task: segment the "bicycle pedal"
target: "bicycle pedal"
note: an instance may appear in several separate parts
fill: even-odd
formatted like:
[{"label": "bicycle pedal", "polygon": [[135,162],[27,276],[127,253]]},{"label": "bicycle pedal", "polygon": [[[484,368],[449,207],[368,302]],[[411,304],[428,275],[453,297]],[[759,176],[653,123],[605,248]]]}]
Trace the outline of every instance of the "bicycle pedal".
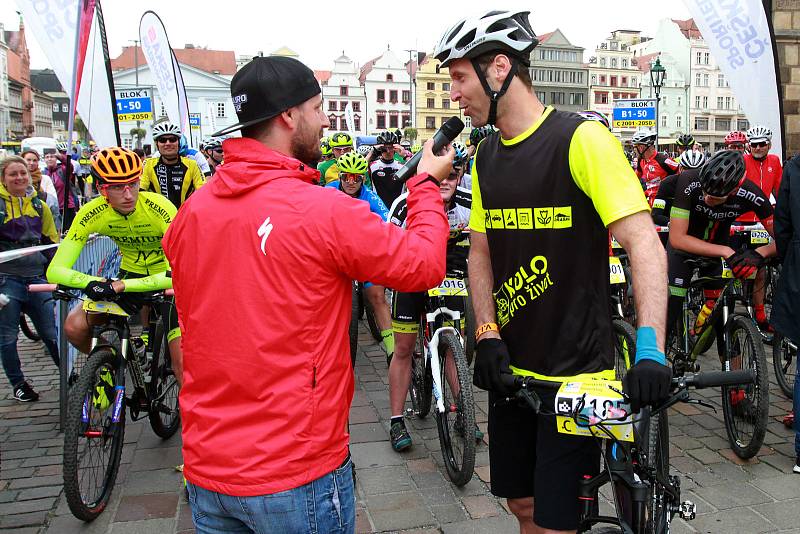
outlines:
[{"label": "bicycle pedal", "polygon": [[696,516],[696,505],[688,500],[681,503],[679,509],[679,514],[682,519],[687,520],[693,520]]}]

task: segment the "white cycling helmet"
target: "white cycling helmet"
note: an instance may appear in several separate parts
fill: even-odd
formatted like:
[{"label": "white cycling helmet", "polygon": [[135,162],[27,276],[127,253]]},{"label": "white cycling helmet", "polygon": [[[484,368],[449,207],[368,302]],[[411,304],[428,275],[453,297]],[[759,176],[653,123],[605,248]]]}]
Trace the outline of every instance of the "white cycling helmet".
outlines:
[{"label": "white cycling helmet", "polygon": [[638,129],[634,134],[631,139],[631,141],[634,145],[641,144],[649,146],[655,144],[656,134],[653,130],[649,129]]},{"label": "white cycling helmet", "polygon": [[772,134],[773,134],[772,130],[766,127],[758,125],[760,126],[755,126],[746,131],[746,135],[748,143],[759,142],[771,142]]},{"label": "white cycling helmet", "polygon": [[706,161],[706,157],[704,153],[700,151],[694,150],[687,150],[681,154],[680,159],[680,165],[686,168],[693,169],[697,169],[701,167]]},{"label": "white cycling helmet", "polygon": [[358,153],[365,157],[367,157],[372,150],[372,147],[369,145],[360,145],[356,150]]},{"label": "white cycling helmet", "polygon": [[67,152],[68,150],[68,146],[66,142],[58,142],[57,144],[56,142],[56,147],[57,151],[62,152]]},{"label": "white cycling helmet", "polygon": [[152,129],[152,136],[154,140],[166,135],[173,135],[177,137],[181,136],[180,128],[169,121],[164,121],[154,125]]}]

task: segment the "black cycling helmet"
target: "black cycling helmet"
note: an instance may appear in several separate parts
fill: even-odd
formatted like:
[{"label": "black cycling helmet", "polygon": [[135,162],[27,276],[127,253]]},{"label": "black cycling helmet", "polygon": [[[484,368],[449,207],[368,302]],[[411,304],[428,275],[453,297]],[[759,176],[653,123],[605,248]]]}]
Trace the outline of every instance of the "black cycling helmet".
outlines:
[{"label": "black cycling helmet", "polygon": [[723,197],[728,195],[740,185],[745,175],[745,164],[742,152],[735,150],[724,150],[718,152],[707,161],[700,170],[699,178],[703,193],[717,197]]},{"label": "black cycling helmet", "polygon": [[691,134],[681,134],[676,141],[676,145],[684,147],[690,147],[695,144],[695,140]]},{"label": "black cycling helmet", "polygon": [[399,138],[395,132],[385,131],[377,136],[377,144],[381,145],[386,144],[393,145],[399,143]]},{"label": "black cycling helmet", "polygon": [[487,125],[477,128],[473,128],[470,134],[469,140],[471,146],[476,146],[483,139],[489,135],[495,132],[495,130],[492,126],[487,124]]}]

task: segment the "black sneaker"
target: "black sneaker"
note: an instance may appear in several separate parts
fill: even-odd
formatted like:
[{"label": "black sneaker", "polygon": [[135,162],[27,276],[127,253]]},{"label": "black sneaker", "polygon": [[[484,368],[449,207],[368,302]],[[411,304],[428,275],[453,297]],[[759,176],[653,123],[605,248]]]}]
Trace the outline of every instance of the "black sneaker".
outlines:
[{"label": "black sneaker", "polygon": [[405,426],[404,422],[400,421],[401,422],[396,422],[391,425],[390,434],[391,445],[396,452],[400,452],[409,448],[412,446],[412,439]]},{"label": "black sneaker", "polygon": [[39,400],[39,396],[28,382],[24,382],[14,388],[13,395],[16,400],[22,402],[30,402]]}]

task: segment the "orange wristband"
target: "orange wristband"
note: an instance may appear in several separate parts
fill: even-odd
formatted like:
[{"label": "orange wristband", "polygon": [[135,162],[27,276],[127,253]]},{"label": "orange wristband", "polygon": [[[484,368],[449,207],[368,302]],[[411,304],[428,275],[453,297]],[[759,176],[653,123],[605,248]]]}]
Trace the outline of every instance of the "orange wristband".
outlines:
[{"label": "orange wristband", "polygon": [[496,323],[491,322],[483,324],[476,329],[475,336],[476,340],[482,335],[490,331],[498,332],[499,334],[499,329]]}]

